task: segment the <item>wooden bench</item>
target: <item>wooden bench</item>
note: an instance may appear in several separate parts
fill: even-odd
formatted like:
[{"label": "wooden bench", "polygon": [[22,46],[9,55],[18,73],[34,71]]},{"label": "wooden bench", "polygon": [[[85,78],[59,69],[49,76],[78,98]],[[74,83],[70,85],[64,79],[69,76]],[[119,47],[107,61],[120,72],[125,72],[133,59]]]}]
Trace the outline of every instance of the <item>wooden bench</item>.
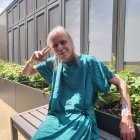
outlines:
[{"label": "wooden bench", "polygon": [[[48,105],[45,105],[40,107],[21,113],[20,113],[11,117],[10,119],[11,121],[11,128],[12,140],[18,140],[18,131],[26,138],[24,139],[30,140],[33,135],[34,135],[38,128],[41,123],[42,122],[43,122],[48,112]],[[120,140],[119,138],[115,136],[100,129],[99,128],[100,136],[101,136],[101,140]]]}]

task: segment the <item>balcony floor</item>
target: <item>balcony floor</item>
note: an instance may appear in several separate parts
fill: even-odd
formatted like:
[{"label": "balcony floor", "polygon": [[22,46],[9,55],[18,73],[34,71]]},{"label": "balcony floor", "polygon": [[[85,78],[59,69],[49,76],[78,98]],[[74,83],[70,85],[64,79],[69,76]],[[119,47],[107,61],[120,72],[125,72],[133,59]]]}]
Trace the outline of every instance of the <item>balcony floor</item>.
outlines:
[{"label": "balcony floor", "polygon": [[[10,107],[10,106],[0,99],[0,140],[11,140],[11,133],[10,120],[10,116],[15,115],[17,112]],[[19,134],[19,140],[25,140],[25,138]]]}]

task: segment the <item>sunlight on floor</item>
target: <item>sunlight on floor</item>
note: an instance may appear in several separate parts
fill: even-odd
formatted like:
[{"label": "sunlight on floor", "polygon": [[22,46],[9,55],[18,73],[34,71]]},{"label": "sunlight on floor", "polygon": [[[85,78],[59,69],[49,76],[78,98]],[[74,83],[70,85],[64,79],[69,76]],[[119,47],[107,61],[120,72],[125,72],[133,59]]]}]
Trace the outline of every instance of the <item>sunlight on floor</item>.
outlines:
[{"label": "sunlight on floor", "polygon": [[[8,105],[0,99],[0,140],[11,140],[11,133],[10,120],[10,116],[11,116],[17,113],[15,110],[14,110]],[[24,140],[26,139],[19,134],[19,140]]]}]

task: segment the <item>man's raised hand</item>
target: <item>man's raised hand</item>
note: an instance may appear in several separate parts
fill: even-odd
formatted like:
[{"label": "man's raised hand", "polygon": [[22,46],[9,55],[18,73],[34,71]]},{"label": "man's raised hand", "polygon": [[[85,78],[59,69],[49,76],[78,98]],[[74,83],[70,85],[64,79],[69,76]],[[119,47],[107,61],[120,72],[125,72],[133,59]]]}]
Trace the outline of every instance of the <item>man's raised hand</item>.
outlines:
[{"label": "man's raised hand", "polygon": [[35,51],[32,55],[30,59],[33,60],[37,61],[38,62],[42,62],[48,60],[44,58],[50,51],[50,48],[46,47],[44,48],[40,51]]}]

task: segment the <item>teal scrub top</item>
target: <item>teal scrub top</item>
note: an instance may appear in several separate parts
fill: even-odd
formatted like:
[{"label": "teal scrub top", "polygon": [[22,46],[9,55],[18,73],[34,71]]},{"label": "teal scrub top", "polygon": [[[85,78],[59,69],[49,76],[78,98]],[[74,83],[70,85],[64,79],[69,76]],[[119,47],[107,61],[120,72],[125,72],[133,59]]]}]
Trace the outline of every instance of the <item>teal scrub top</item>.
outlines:
[{"label": "teal scrub top", "polygon": [[50,100],[49,105],[48,115],[47,115],[45,120],[39,127],[35,134],[32,138],[32,140],[100,140],[100,138],[97,127],[96,120],[93,108],[94,103],[96,102],[98,92],[107,93],[110,88],[109,80],[113,78],[114,74],[101,62],[94,57],[90,55],[80,55],[78,58],[78,65],[73,62],[74,61],[68,62],[59,62],[56,71],[53,65],[54,57],[48,58],[47,62],[43,62],[37,65],[37,69],[42,76],[43,76],[47,83],[52,83],[52,88]]}]

